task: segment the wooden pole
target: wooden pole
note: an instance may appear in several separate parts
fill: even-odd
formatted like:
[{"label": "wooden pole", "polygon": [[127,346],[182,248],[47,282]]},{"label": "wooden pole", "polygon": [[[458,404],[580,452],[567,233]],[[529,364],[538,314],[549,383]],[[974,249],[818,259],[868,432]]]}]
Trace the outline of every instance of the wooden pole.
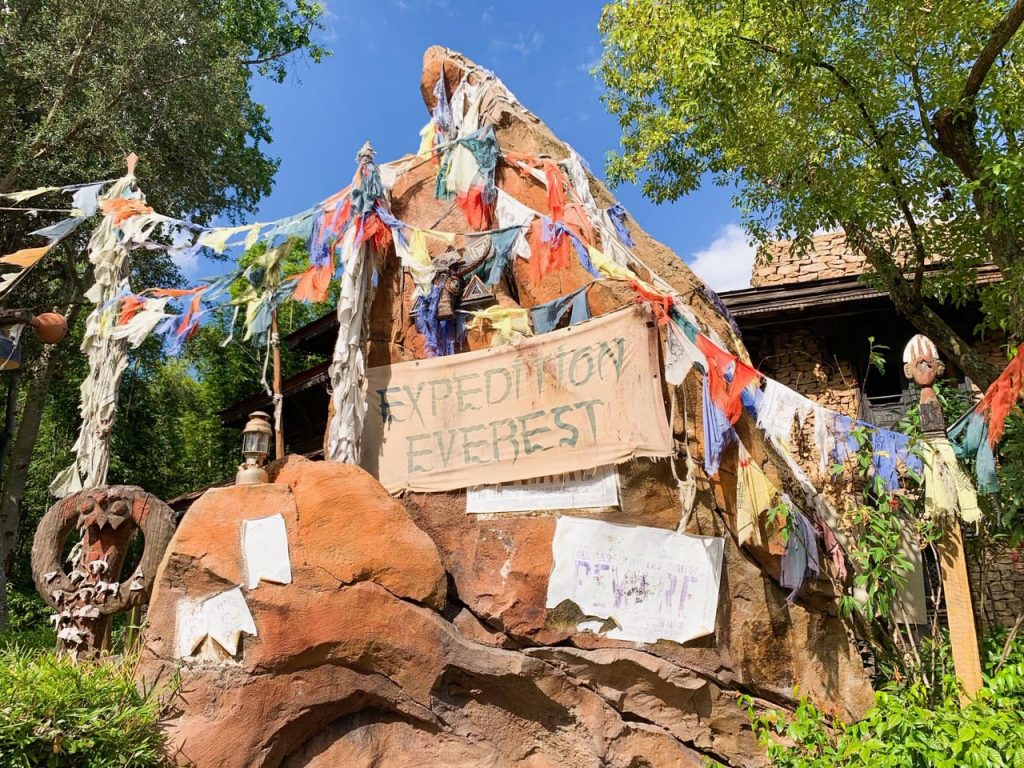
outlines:
[{"label": "wooden pole", "polygon": [[[961,703],[965,704],[977,694],[983,684],[979,649],[960,523],[954,513],[937,522],[943,531],[937,545],[955,671],[962,687]],[[919,335],[910,340],[904,352],[905,374],[921,387],[920,410],[922,432],[926,441],[933,443],[946,440],[946,423],[940,404],[932,388],[934,380],[945,370],[934,344],[926,337]],[[936,447],[932,452],[932,461],[940,461],[939,453]]]},{"label": "wooden pole", "polygon": [[285,444],[283,424],[282,373],[281,369],[280,346],[277,308],[272,311],[271,332],[271,340],[273,356],[273,394],[275,441],[275,455],[278,460],[285,457]]}]

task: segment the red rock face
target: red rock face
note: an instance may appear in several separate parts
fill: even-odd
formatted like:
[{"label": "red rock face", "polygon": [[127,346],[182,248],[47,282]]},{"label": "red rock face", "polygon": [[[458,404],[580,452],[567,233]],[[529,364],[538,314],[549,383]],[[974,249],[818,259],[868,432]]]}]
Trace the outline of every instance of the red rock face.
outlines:
[{"label": "red rock face", "polygon": [[[697,474],[698,495],[687,532],[726,538],[716,633],[688,644],[618,642],[576,631],[576,619],[544,608],[556,514],[466,515],[464,494],[411,494],[396,502],[359,467],[290,459],[269,485],[210,490],[186,515],[162,564],[151,604],[141,676],[153,683],[182,675],[176,715],[166,723],[175,760],[205,768],[325,768],[329,766],[508,766],[512,767],[765,765],[736,696],[747,692],[764,706],[792,708],[794,685],[837,716],[853,717],[870,703],[871,691],[857,652],[835,614],[833,589],[827,579],[811,585],[797,604],[787,604],[778,583],[778,551],[739,549],[734,532],[736,446],[731,447],[715,480]],[[245,580],[240,541],[242,521],[281,513],[286,525],[293,580],[287,585],[266,583],[242,592],[258,635],[244,635],[234,657],[207,639],[195,654],[179,660],[175,638],[179,606],[233,588]],[[614,522],[676,530],[682,517],[676,481],[668,462],[634,461],[620,467],[621,509],[571,512]],[[393,258],[384,262],[371,317],[371,365],[424,356],[423,343],[409,319],[412,283],[402,279]],[[682,261],[631,223],[636,255],[688,300],[702,326],[745,354]],[[426,163],[398,180],[391,195],[394,214],[418,226],[463,232],[468,226],[457,206],[433,198],[434,168]],[[494,125],[501,148],[563,159],[569,152],[525,107],[500,100],[485,100],[481,115]],[[514,265],[519,304],[529,307],[564,294],[593,279],[578,266],[536,281],[523,263]],[[675,439],[700,456],[699,380],[694,375],[673,395]],[[442,65],[450,90],[474,65],[451,51],[432,47],[425,56],[422,88],[427,106]],[[543,186],[499,165],[498,186],[538,211],[548,210]],[[603,281],[588,294],[594,315],[633,301],[629,286]],[[767,451],[745,417],[736,428],[755,459],[763,462]],[[614,200],[593,177],[590,186],[600,207]],[[471,349],[488,346],[488,333],[470,336]],[[503,304],[514,303],[509,291],[498,291]],[[783,482],[768,463],[768,476]]]}]

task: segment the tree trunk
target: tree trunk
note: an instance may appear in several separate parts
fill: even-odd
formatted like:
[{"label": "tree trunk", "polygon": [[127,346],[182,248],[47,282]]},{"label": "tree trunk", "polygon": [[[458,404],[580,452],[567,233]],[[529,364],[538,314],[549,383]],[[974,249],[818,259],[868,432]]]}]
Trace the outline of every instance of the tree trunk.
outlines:
[{"label": "tree trunk", "polygon": [[[59,356],[59,345],[42,345],[40,351],[35,374],[29,381],[21,417],[10,451],[10,458],[4,474],[3,490],[0,494],[0,563],[5,566],[16,545],[21,513],[21,506],[28,478],[28,468],[32,458],[50,386]],[[0,567],[0,631],[6,630],[8,623],[8,611],[6,587],[6,567]],[[81,304],[74,304],[64,313],[69,327],[73,325],[80,310]]]},{"label": "tree trunk", "polygon": [[17,421],[19,386],[21,373],[20,368],[13,371],[7,381],[7,388],[5,410],[5,418],[3,431],[0,435],[0,471],[6,467],[15,434]]},{"label": "tree trunk", "polygon": [[998,371],[981,357],[973,347],[956,333],[941,316],[914,295],[912,285],[884,248],[874,241],[870,233],[859,227],[847,225],[845,229],[849,238],[864,255],[883,283],[898,313],[907,319],[915,328],[928,337],[980,387],[984,389],[998,376]]}]

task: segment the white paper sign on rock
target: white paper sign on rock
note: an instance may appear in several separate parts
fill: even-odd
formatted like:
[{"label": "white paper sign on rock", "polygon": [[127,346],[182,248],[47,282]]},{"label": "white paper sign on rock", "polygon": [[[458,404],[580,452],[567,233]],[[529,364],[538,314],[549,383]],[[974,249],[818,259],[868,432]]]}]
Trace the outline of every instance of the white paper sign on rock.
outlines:
[{"label": "white paper sign on rock", "polygon": [[[714,632],[724,546],[723,538],[691,536],[657,528],[618,525],[595,520],[563,516],[558,520],[552,546],[554,563],[548,586],[546,607],[551,609],[568,600],[575,604],[586,616],[613,620],[616,626],[602,635],[611,639],[651,643],[664,639],[682,643]],[[605,622],[589,621],[582,628],[595,631]]]},{"label": "white paper sign on rock", "polygon": [[257,630],[251,613],[239,586],[201,601],[182,599],[177,607],[175,645],[177,658],[192,656],[207,637],[215,641],[231,656],[237,655],[241,633],[257,636]]},{"label": "white paper sign on rock", "polygon": [[290,584],[292,580],[286,524],[283,517],[279,514],[268,517],[242,521],[242,547],[247,589],[255,589],[261,580],[281,584]]},{"label": "white paper sign on rock", "polygon": [[617,469],[613,464],[587,470],[582,470],[564,474],[467,489],[467,513],[480,513],[557,510],[613,507],[619,504]]}]

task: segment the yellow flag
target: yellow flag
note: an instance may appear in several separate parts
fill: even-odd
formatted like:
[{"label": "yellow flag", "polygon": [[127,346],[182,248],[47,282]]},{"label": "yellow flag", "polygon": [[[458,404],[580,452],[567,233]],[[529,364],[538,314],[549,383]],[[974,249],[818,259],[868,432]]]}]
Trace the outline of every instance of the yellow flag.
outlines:
[{"label": "yellow flag", "polygon": [[39,247],[24,249],[18,251],[11,254],[0,257],[0,263],[9,264],[25,268],[29,268],[39,261],[50,249],[52,245],[48,245]]},{"label": "yellow flag", "polygon": [[421,130],[420,133],[421,140],[417,155],[422,158],[426,159],[431,157],[435,140],[437,128],[436,124],[432,118]]},{"label": "yellow flag", "polygon": [[494,334],[491,342],[491,346],[509,343],[517,339],[534,335],[529,320],[529,310],[524,308],[510,308],[498,306],[492,306],[487,309],[471,312],[472,318],[469,327],[475,329],[482,329],[485,323],[489,325]]}]

